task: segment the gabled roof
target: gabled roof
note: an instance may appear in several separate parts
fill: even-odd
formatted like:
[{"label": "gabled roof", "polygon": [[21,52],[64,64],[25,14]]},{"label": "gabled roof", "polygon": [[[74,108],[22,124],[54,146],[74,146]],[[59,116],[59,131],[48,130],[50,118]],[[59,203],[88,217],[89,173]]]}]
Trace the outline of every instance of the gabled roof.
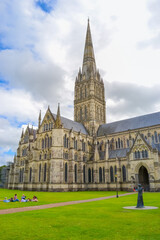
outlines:
[{"label": "gabled roof", "polygon": [[128,148],[123,148],[123,149],[109,150],[109,159],[115,159],[116,157],[121,158],[126,157],[126,156],[130,149]]},{"label": "gabled roof", "polygon": [[[83,124],[79,123],[63,117],[59,117],[61,118],[61,122],[62,122],[64,128],[69,129],[73,129],[73,131],[78,132],[80,132],[84,134],[88,135],[88,133],[86,129]],[[56,114],[52,113],[53,116],[56,120]]]},{"label": "gabled roof", "polygon": [[160,125],[160,112],[156,112],[158,113],[154,113],[145,115],[132,118],[124,120],[114,122],[106,124],[100,125],[100,126],[97,132],[97,136],[101,136],[109,134],[123,132],[128,130],[141,129],[139,128],[149,127],[157,125]]}]

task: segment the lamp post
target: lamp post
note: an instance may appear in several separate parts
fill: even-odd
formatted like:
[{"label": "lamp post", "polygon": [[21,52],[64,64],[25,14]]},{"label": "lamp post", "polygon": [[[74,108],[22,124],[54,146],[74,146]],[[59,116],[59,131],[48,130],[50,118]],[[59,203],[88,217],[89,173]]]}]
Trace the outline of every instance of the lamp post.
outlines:
[{"label": "lamp post", "polygon": [[118,195],[118,187],[117,174],[115,174],[116,184],[116,198],[120,197]]}]

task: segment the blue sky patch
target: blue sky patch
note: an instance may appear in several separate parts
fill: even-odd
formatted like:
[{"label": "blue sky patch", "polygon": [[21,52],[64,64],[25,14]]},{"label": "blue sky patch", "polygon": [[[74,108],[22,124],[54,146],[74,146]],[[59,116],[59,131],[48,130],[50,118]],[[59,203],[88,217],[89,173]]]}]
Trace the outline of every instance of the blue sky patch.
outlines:
[{"label": "blue sky patch", "polygon": [[38,0],[36,3],[37,6],[41,8],[41,10],[42,10],[47,13],[50,13],[53,9],[54,5],[56,4],[57,0]]},{"label": "blue sky patch", "polygon": [[73,105],[68,105],[69,108],[73,108]]},{"label": "blue sky patch", "polygon": [[8,85],[9,83],[9,82],[3,79],[0,79],[0,86],[4,85]]},{"label": "blue sky patch", "polygon": [[15,155],[15,154],[16,153],[11,150],[11,149],[7,150],[9,151],[2,153],[6,155],[12,155],[10,156]]}]

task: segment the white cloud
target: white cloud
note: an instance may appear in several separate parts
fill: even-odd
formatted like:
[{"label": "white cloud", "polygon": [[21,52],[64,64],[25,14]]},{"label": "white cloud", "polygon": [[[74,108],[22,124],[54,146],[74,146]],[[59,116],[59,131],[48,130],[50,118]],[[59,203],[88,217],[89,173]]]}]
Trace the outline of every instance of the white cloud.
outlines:
[{"label": "white cloud", "polygon": [[[38,114],[40,109],[42,109],[43,112],[47,103],[44,101],[39,102],[35,101],[29,92],[26,92],[23,90],[14,89],[8,90],[1,88],[0,89],[1,102],[0,115],[5,116],[12,121],[17,120],[15,121],[21,122],[25,122],[27,121],[34,122],[38,121]],[[3,123],[1,126],[2,129],[3,125]]]},{"label": "white cloud", "polygon": [[[74,81],[82,62],[87,20],[88,16],[90,19],[92,36],[96,59],[97,67],[101,69],[100,73],[104,79],[105,83],[107,104],[107,117],[110,121],[135,115],[143,114],[157,110],[160,104],[160,100],[155,86],[159,83],[160,70],[159,66],[160,58],[160,53],[155,50],[159,48],[159,24],[159,5],[158,1],[134,0],[130,1],[126,0],[87,0],[68,0],[57,0],[52,12],[48,13],[41,10],[41,8],[36,6],[36,0],[1,0],[0,5],[0,48],[8,48],[0,52],[0,78],[7,80],[9,84],[6,89],[0,88],[1,105],[0,114],[6,117],[10,128],[11,134],[18,128],[14,125],[16,120],[20,125],[27,122],[36,122],[38,117],[38,113],[41,108],[43,116],[49,104],[52,111],[56,113],[58,101],[61,103],[61,114],[66,117],[73,118]],[[11,145],[15,149],[11,142],[6,138],[3,147]],[[138,91],[139,97],[135,100],[135,96]],[[147,102],[149,108],[142,106]],[[150,43],[155,46],[152,50]],[[2,131],[6,129],[4,124]],[[50,0],[48,4],[53,4]],[[145,43],[148,48],[144,47]],[[139,85],[143,86],[142,90]]]}]

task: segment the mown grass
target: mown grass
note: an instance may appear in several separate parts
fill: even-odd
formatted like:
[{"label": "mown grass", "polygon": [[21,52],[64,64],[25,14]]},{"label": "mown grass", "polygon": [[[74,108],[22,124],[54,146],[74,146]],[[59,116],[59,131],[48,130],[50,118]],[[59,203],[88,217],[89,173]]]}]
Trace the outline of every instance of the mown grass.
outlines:
[{"label": "mown grass", "polygon": [[[160,226],[159,224],[160,220],[160,193],[144,193],[144,202],[146,206],[157,206],[159,209],[155,210],[146,210],[142,211],[138,210],[129,210],[123,209],[123,206],[132,206],[136,205],[137,198],[137,194],[99,201],[55,208],[49,209],[3,215],[0,216],[0,235],[2,240],[11,239],[22,239],[28,240],[32,239],[37,240],[51,240],[49,239],[59,240],[63,239],[68,240],[77,240],[81,239],[86,240],[122,240],[160,240]],[[74,195],[75,193],[70,193]]]},{"label": "mown grass", "polygon": [[[73,192],[42,192],[24,191],[16,190],[0,189],[0,200],[4,200],[5,197],[9,198],[8,199],[12,197],[17,193],[18,198],[21,199],[22,194],[25,194],[26,197],[32,199],[35,194],[38,198],[38,202],[29,202],[25,203],[17,202],[5,203],[2,201],[0,201],[0,209],[16,208],[37,205],[41,205],[45,204],[63,202],[72,201],[90,199],[100,197],[102,197],[116,195],[116,193],[114,192],[97,191]],[[120,192],[120,194],[124,193],[125,192]]]}]

